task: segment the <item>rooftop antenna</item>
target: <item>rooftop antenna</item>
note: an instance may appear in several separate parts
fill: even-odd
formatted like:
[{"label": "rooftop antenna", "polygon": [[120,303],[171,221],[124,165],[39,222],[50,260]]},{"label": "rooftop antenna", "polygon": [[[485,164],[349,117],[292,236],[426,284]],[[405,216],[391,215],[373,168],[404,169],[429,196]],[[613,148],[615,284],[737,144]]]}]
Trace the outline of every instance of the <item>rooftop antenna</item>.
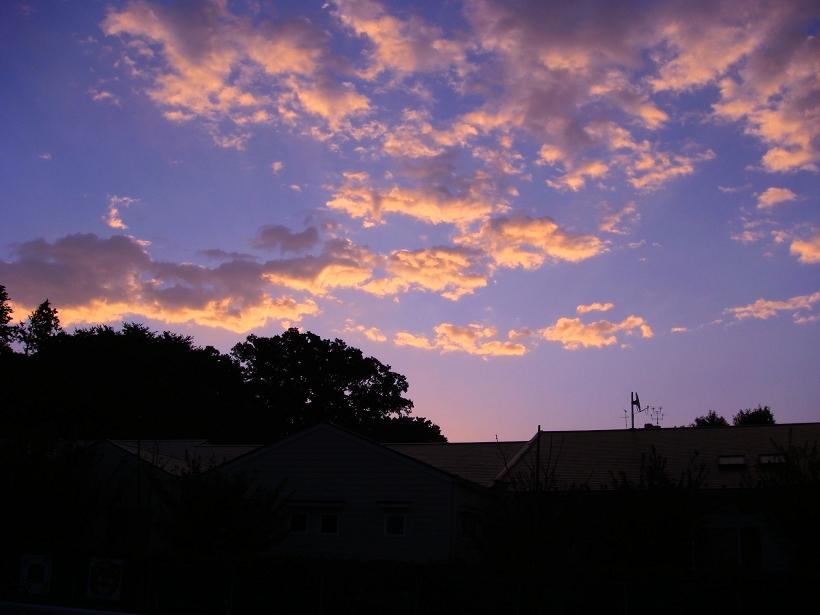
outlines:
[{"label": "rooftop antenna", "polygon": [[631,405],[630,409],[631,413],[631,429],[634,430],[635,429],[634,420],[635,411],[642,412],[648,409],[648,405],[646,408],[641,408],[639,397],[637,392],[631,392]]},{"label": "rooftop antenna", "polygon": [[654,407],[650,407],[650,412],[652,419],[657,427],[660,427],[662,421],[664,417],[663,410],[663,406]]},{"label": "rooftop antenna", "polygon": [[625,409],[622,409],[623,414],[623,418],[625,422],[625,429],[629,429],[629,415],[628,411],[624,408]]}]

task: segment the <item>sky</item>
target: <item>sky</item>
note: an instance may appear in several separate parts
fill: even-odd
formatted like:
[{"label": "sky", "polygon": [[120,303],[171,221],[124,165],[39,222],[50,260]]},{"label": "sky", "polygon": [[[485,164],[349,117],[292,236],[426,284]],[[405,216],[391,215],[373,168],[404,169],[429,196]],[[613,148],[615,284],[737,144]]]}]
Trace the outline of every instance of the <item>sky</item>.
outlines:
[{"label": "sky", "polygon": [[740,409],[768,403],[779,422],[820,421],[820,5],[816,1],[574,2],[469,0],[421,3],[342,0],[324,3],[247,1],[9,2],[0,5],[0,274],[19,320],[48,297],[66,328],[132,320],[175,331],[226,351],[248,334],[274,335],[291,326],[347,341],[407,376],[415,414],[432,418],[452,441],[530,438],[539,424],[546,430],[623,428],[631,391],[663,412],[662,426],[687,425],[711,408],[729,418]]}]

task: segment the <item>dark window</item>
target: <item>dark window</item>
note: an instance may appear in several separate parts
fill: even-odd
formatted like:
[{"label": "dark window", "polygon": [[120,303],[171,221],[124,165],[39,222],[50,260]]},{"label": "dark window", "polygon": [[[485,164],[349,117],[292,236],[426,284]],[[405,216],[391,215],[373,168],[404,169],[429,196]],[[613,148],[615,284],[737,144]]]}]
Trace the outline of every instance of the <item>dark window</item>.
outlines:
[{"label": "dark window", "polygon": [[746,463],[745,456],[741,455],[720,455],[718,458],[718,463],[719,467],[729,469],[740,469],[744,468]]},{"label": "dark window", "polygon": [[321,523],[320,528],[322,534],[339,534],[339,521],[338,514],[334,513],[323,513],[321,516]]},{"label": "dark window", "polygon": [[302,534],[307,533],[308,527],[308,517],[306,513],[298,512],[291,515],[291,524],[290,529],[291,533]]},{"label": "dark window", "polygon": [[405,515],[400,513],[387,513],[385,516],[385,534],[391,536],[405,536]]}]

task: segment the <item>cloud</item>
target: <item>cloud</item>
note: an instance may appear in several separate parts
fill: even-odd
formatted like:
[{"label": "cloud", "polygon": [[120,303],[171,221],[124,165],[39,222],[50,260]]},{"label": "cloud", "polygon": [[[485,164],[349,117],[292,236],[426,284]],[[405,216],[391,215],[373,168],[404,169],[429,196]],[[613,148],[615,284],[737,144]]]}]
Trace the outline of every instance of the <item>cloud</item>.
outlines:
[{"label": "cloud", "polygon": [[120,101],[118,97],[109,91],[103,90],[99,90],[95,88],[91,88],[88,92],[89,95],[94,102],[107,102],[116,106],[120,106]]},{"label": "cloud", "polygon": [[449,323],[442,323],[434,327],[434,336],[430,338],[405,331],[399,331],[394,337],[394,343],[399,346],[408,346],[428,350],[437,350],[443,353],[450,352],[462,352],[473,355],[485,357],[500,356],[520,356],[526,354],[527,347],[519,343],[494,339],[498,334],[495,328],[473,323],[463,326],[456,325]]},{"label": "cloud", "polygon": [[297,322],[304,316],[318,313],[319,307],[312,299],[300,300],[288,295],[273,295],[263,276],[264,269],[260,264],[245,260],[231,260],[213,268],[153,260],[140,240],[120,235],[104,238],[91,234],[73,234],[48,242],[41,239],[25,242],[15,247],[13,261],[0,261],[0,276],[18,306],[27,311],[47,297],[58,307],[63,325],[106,322],[137,316],[173,323],[191,322],[241,333],[274,322],[285,324]]},{"label": "cloud", "polygon": [[784,300],[770,300],[761,298],[748,305],[726,308],[723,312],[733,315],[737,320],[754,319],[765,320],[776,316],[781,312],[791,312],[795,320],[806,317],[801,312],[813,310],[820,301],[820,291],[811,294],[797,296]]},{"label": "cloud", "polygon": [[371,279],[377,259],[368,249],[355,245],[347,239],[332,239],[325,244],[320,254],[268,261],[262,264],[261,276],[266,282],[294,290],[309,292],[316,296],[325,296],[335,289],[361,288]]},{"label": "cloud", "polygon": [[132,197],[114,195],[109,197],[106,216],[103,219],[108,227],[118,230],[124,230],[128,228],[121,217],[121,210],[131,206],[140,200]]},{"label": "cloud", "polygon": [[[306,20],[295,21],[255,19],[231,13],[227,3],[217,0],[170,6],[141,0],[134,0],[121,9],[109,9],[100,27],[106,35],[124,38],[121,63],[129,68],[134,76],[150,82],[148,94],[170,121],[188,121],[196,117],[212,123],[226,122],[239,126],[270,123],[275,117],[285,123],[293,123],[306,114],[318,116],[333,130],[338,129],[347,117],[369,110],[369,101],[331,72],[340,65],[330,51],[327,34]],[[213,138],[218,146],[240,149],[246,140],[243,132],[224,138]]]},{"label": "cloud", "polygon": [[820,103],[817,98],[820,91],[818,55],[819,40],[805,29],[806,21],[818,17],[817,7],[809,3],[752,4],[749,33],[750,47],[735,71],[726,71],[718,82],[720,95],[712,110],[718,119],[742,123],[747,133],[759,139],[768,148],[760,160],[764,169],[771,172],[817,171],[820,160]]},{"label": "cloud", "polygon": [[255,248],[265,250],[279,250],[284,253],[296,253],[308,250],[317,245],[320,240],[318,230],[311,226],[300,232],[294,232],[282,225],[267,225],[260,228],[251,244]]},{"label": "cloud", "polygon": [[326,205],[330,209],[343,212],[353,218],[363,219],[366,227],[380,223],[385,214],[399,214],[432,224],[450,224],[461,226],[485,219],[495,211],[504,209],[507,205],[502,201],[493,199],[486,193],[488,188],[481,177],[470,180],[456,180],[449,186],[438,182],[429,175],[417,175],[419,186],[410,188],[397,185],[381,189],[373,186],[369,174],[362,172],[347,172],[341,185],[337,186]]},{"label": "cloud", "polygon": [[750,188],[752,184],[743,184],[745,185],[733,186],[718,186],[718,190],[723,193],[735,193],[744,191]]},{"label": "cloud", "polygon": [[820,230],[807,239],[797,239],[793,240],[790,246],[790,253],[798,258],[798,261],[805,264],[815,264],[820,263]]},{"label": "cloud", "polygon": [[555,180],[547,180],[547,184],[551,187],[560,190],[569,190],[576,192],[585,186],[587,179],[595,179],[603,177],[607,175],[609,171],[609,166],[602,161],[598,160],[584,162],[579,164],[563,175]]},{"label": "cloud", "polygon": [[535,218],[525,216],[499,217],[486,221],[476,232],[463,234],[453,239],[457,244],[482,250],[490,256],[497,267],[535,269],[541,266],[545,260],[575,262],[583,261],[604,252],[606,248],[604,242],[592,235],[573,234],[561,229],[557,223],[548,217]]},{"label": "cloud", "polygon": [[282,161],[275,161],[270,164],[271,171],[275,174],[277,174],[283,170],[285,165]]},{"label": "cloud", "polygon": [[781,203],[792,201],[797,199],[797,195],[794,192],[787,188],[769,187],[763,193],[759,194],[757,200],[757,209],[770,209]]},{"label": "cloud", "polygon": [[634,315],[630,315],[620,322],[613,322],[602,320],[586,323],[579,318],[560,317],[554,324],[543,329],[539,332],[544,339],[560,343],[565,350],[576,350],[584,348],[600,348],[614,345],[618,343],[618,333],[629,335],[638,332],[642,338],[653,338],[653,331],[643,318]]},{"label": "cloud", "polygon": [[628,226],[635,223],[641,218],[635,202],[629,202],[621,209],[609,212],[604,215],[599,225],[599,231],[615,234],[624,235],[629,233]]},{"label": "cloud", "polygon": [[345,332],[354,332],[362,334],[368,339],[375,342],[386,342],[388,338],[378,327],[367,327],[361,324],[357,324],[349,318],[346,322],[344,329]]},{"label": "cloud", "polygon": [[463,44],[447,38],[439,27],[427,23],[415,16],[403,19],[390,15],[379,2],[371,0],[335,0],[336,15],[344,26],[348,27],[357,35],[367,39],[371,46],[367,53],[369,66],[360,74],[364,79],[373,79],[386,71],[402,74],[411,74],[420,72],[443,71],[465,62],[465,49]]},{"label": "cloud", "polygon": [[350,117],[367,113],[371,108],[369,98],[358,92],[350,82],[339,82],[327,77],[311,81],[292,78],[288,82],[294,96],[289,100],[298,100],[301,106],[306,112],[324,118],[332,130],[338,130],[344,126],[344,121]]},{"label": "cloud", "polygon": [[670,332],[676,334],[685,333],[689,331],[688,327],[682,326],[676,326],[670,328]]},{"label": "cloud", "polygon": [[38,155],[38,159],[49,161],[53,159],[53,155],[51,153],[47,152],[43,152]]},{"label": "cloud", "polygon": [[232,149],[238,151],[244,151],[247,143],[252,135],[248,132],[234,132],[229,134],[225,134],[217,132],[212,132],[211,136],[214,144],[223,149]]},{"label": "cloud", "polygon": [[481,266],[479,254],[472,250],[455,247],[436,247],[422,250],[399,250],[392,252],[386,260],[385,268],[389,276],[376,279],[364,285],[362,289],[377,295],[390,295],[415,289],[435,292],[446,298],[454,301],[487,285],[487,277]]},{"label": "cloud", "polygon": [[605,303],[594,302],[594,303],[583,305],[585,304],[578,305],[576,308],[576,312],[579,314],[584,314],[592,312],[605,312],[610,310],[614,308],[614,304],[609,302]]}]

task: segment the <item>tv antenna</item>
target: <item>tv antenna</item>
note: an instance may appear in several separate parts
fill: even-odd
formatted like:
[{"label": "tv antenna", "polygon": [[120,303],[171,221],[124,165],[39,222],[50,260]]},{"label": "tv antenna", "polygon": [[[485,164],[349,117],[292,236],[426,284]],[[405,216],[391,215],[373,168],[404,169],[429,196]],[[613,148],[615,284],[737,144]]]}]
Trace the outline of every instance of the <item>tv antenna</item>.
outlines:
[{"label": "tv antenna", "polygon": [[662,406],[655,407],[654,405],[649,408],[652,419],[656,427],[660,427],[662,421],[664,417],[663,410]]},{"label": "tv antenna", "polygon": [[637,392],[631,392],[631,404],[630,408],[631,420],[631,429],[634,430],[635,428],[634,421],[635,413],[636,409],[638,413],[648,410],[649,406],[641,408],[639,397]]}]

